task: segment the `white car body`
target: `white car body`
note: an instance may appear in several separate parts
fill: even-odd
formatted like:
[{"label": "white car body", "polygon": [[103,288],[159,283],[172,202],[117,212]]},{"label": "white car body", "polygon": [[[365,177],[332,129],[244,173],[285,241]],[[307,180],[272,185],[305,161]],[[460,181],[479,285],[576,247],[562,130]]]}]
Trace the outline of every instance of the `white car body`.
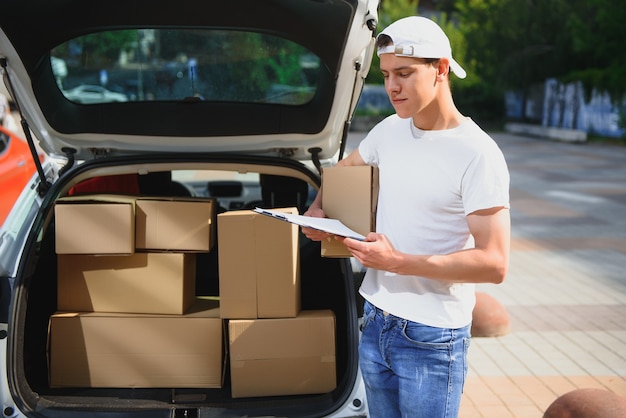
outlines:
[{"label": "white car body", "polygon": [[68,99],[78,103],[87,104],[114,102],[124,102],[129,100],[124,94],[111,91],[101,86],[91,85],[81,85],[65,91],[65,95]]}]

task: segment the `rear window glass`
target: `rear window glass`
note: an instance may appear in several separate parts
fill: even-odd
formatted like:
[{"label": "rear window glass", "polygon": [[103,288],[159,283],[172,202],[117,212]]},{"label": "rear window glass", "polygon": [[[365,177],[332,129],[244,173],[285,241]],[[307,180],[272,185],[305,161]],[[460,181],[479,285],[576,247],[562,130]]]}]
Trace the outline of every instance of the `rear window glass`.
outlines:
[{"label": "rear window glass", "polygon": [[270,103],[286,105],[301,105],[310,101],[315,94],[319,79],[320,59],[300,45],[288,40],[267,34],[241,31],[189,29],[140,29],[93,33],[73,39],[58,46],[51,51],[51,66],[59,88],[67,99],[77,103],[88,104],[108,102],[192,100],[249,103]]}]

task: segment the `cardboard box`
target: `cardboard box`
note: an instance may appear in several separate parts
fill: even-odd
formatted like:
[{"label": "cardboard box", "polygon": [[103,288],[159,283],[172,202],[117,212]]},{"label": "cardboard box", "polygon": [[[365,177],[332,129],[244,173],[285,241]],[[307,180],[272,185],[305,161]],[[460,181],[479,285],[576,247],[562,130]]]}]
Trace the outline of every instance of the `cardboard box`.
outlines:
[{"label": "cardboard box", "polygon": [[223,384],[223,373],[225,369],[223,343],[223,322],[219,317],[219,307],[206,301],[198,301],[186,315],[152,315],[109,313],[56,313],[51,317],[49,325],[49,377],[51,387],[182,388],[220,388]]},{"label": "cardboard box", "polygon": [[195,253],[136,253],[129,256],[106,256],[58,254],[58,272],[57,309],[61,311],[85,311],[169,314],[182,314],[194,303],[195,283]]},{"label": "cardboard box", "polygon": [[229,320],[229,346],[232,398],[244,397],[326,393],[332,391],[336,386],[335,317],[331,310],[318,310],[316,311],[303,311],[295,318],[243,320]]},{"label": "cardboard box", "polygon": [[[322,207],[327,217],[337,219],[353,230],[365,236],[375,230],[375,222],[378,192],[378,169],[370,166],[349,166],[345,167],[328,167],[323,169],[322,184]],[[351,254],[342,243],[334,239],[330,239],[321,242],[321,256],[326,257],[336,257],[340,258],[351,257]]]},{"label": "cardboard box", "polygon": [[[296,225],[278,220],[247,210],[226,212],[218,215],[219,269],[219,283],[221,307],[222,318],[264,318],[295,317],[300,310],[299,230]],[[297,208],[285,208],[284,212],[297,214]]]},{"label": "cardboard box", "polygon": [[139,198],[136,202],[136,233],[135,244],[137,249],[173,251],[206,252],[210,251],[215,240],[216,204],[215,199],[194,199],[174,198],[170,199],[158,198]]},{"label": "cardboard box", "polygon": [[55,230],[56,252],[60,254],[133,254],[135,246],[135,219],[134,198],[128,196],[114,195],[86,195],[59,199],[55,205]]}]

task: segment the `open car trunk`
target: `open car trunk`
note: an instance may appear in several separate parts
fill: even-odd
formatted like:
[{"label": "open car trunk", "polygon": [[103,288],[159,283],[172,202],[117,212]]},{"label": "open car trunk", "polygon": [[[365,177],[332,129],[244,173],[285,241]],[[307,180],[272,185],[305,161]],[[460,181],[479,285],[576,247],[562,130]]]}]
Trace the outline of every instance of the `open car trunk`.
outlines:
[{"label": "open car trunk", "polygon": [[[198,159],[197,155],[186,160],[178,156],[177,161],[132,159],[132,165],[122,166],[123,159],[97,160],[77,166],[61,178],[48,193],[31,234],[15,289],[14,332],[8,358],[9,384],[23,411],[36,411],[35,416],[49,417],[128,416],[174,417],[323,416],[332,413],[349,399],[357,381],[358,308],[356,282],[349,259],[320,257],[320,243],[309,241],[298,231],[299,291],[301,312],[321,310],[333,312],[334,321],[336,386],[323,393],[280,394],[268,396],[233,396],[228,338],[230,318],[223,318],[223,382],[220,387],[91,387],[87,386],[59,387],[51,386],[50,320],[59,310],[58,250],[55,245],[60,226],[55,214],[56,201],[97,175],[101,178],[110,175],[137,176],[139,191],[134,196],[157,196],[167,199],[215,199],[217,214],[248,210],[257,206],[267,208],[296,207],[299,213],[303,213],[319,186],[319,177],[300,163],[266,159],[232,160],[226,157]],[[218,230],[211,251],[194,251],[194,296],[220,299],[220,269],[218,265],[221,235]],[[102,190],[83,188],[81,193],[115,193],[112,183],[101,182]],[[191,335],[189,340],[175,341],[182,346],[195,343]],[[268,177],[278,181],[271,185],[260,180]],[[163,341],[170,340],[164,327]],[[271,245],[272,237],[263,237]],[[355,399],[355,411],[361,405]],[[268,374],[268,384],[274,378]],[[118,338],[125,338],[121,330]]]},{"label": "open car trunk", "polygon": [[[351,121],[372,58],[379,2],[375,0],[239,0],[227,2],[187,2],[112,0],[94,13],[78,0],[24,0],[7,4],[0,16],[0,62],[3,79],[18,108],[31,152],[37,147],[45,153],[47,172],[38,165],[39,183],[26,187],[0,236],[1,295],[0,303],[0,357],[6,356],[6,378],[0,382],[4,416],[63,417],[285,417],[344,417],[365,415],[367,406],[358,367],[358,284],[348,258],[321,257],[323,244],[308,241],[297,227],[267,217],[276,227],[225,230],[219,219],[256,216],[254,206],[303,212],[319,188],[321,167],[342,158]],[[196,202],[210,208],[209,242],[207,248],[140,245],[123,233],[125,246],[76,254],[115,230],[138,232],[137,199]],[[60,209],[63,205],[94,207],[108,206],[97,216]],[[70,251],[60,243],[70,229],[81,244]],[[162,219],[192,219],[191,213],[181,208]],[[177,274],[150,260],[171,258]],[[234,298],[242,310],[258,305],[254,314],[230,309]],[[125,201],[103,203],[103,194]],[[90,283],[96,270],[99,275],[96,292]],[[277,281],[279,275],[284,288],[263,286]],[[258,370],[242,380],[241,371]],[[208,324],[206,332],[190,323]],[[291,232],[278,234],[279,224]],[[195,236],[195,227],[181,230]],[[111,380],[96,380],[98,372]],[[111,205],[122,218],[113,218]],[[281,324],[267,330],[265,323]]]}]

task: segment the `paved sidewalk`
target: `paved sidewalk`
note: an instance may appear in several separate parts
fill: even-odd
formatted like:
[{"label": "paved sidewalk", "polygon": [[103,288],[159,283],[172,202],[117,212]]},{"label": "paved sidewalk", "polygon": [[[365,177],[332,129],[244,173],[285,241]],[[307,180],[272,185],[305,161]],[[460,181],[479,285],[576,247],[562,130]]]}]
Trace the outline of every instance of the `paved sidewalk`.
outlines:
[{"label": "paved sidewalk", "polygon": [[506,307],[511,319],[511,332],[503,337],[473,339],[469,355],[469,373],[460,414],[461,418],[485,417],[490,418],[541,418],[544,412],[557,397],[577,388],[603,388],[626,397],[626,147],[569,143],[498,133],[492,135],[502,148],[511,170],[512,246],[510,272],[502,285],[479,285],[476,289],[494,297]]}]

